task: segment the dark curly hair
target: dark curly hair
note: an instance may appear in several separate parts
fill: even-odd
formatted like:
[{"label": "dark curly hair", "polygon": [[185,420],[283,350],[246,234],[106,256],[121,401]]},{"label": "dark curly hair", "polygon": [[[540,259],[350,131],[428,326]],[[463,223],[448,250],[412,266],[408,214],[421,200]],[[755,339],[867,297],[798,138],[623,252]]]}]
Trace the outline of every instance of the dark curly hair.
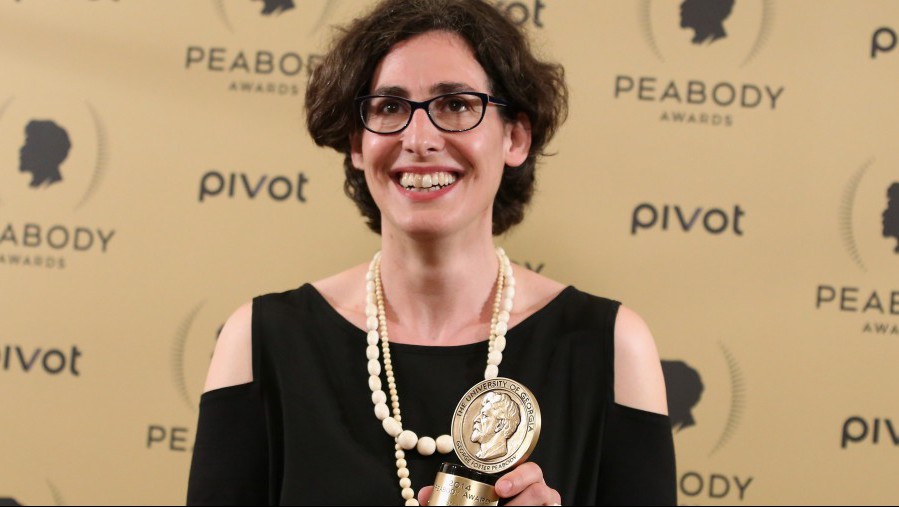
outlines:
[{"label": "dark curly hair", "polygon": [[498,236],[522,221],[525,208],[534,194],[536,161],[567,115],[568,93],[562,65],[539,60],[532,53],[528,39],[520,28],[484,0],[382,0],[369,14],[344,26],[310,79],[305,96],[307,128],[317,145],[330,147],[345,155],[345,192],[356,204],[372,230],[381,234],[381,214],[368,189],[364,174],[353,166],[350,153],[350,135],[363,129],[353,102],[354,97],[368,92],[375,68],[394,45],[417,35],[436,30],[455,33],[467,41],[490,81],[490,93],[509,102],[513,107],[502,108],[506,122],[523,113],[530,119],[532,142],[526,162],[514,170],[505,168],[493,208],[493,234]]}]

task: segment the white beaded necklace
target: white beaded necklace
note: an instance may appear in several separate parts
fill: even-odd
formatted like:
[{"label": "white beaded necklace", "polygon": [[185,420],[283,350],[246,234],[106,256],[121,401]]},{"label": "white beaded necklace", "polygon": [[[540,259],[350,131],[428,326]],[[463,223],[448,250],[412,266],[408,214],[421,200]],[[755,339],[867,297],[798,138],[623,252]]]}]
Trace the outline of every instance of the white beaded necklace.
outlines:
[{"label": "white beaded necklace", "polygon": [[[395,455],[399,481],[405,505],[419,505],[412,487],[404,451],[415,448],[421,455],[428,456],[437,451],[445,455],[453,450],[453,439],[445,433],[436,439],[426,436],[418,437],[413,431],[403,429],[401,414],[390,354],[384,301],[380,273],[381,252],[377,252],[371,262],[366,277],[366,312],[368,333],[366,355],[368,359],[369,384],[376,417],[381,421],[384,429],[395,441]],[[484,375],[487,380],[496,378],[506,344],[506,334],[515,291],[515,281],[510,261],[501,247],[496,252],[500,262],[497,279],[497,286],[490,329],[487,364]],[[386,403],[388,397],[382,389],[378,344],[380,339],[384,365],[393,412],[393,417]]]}]

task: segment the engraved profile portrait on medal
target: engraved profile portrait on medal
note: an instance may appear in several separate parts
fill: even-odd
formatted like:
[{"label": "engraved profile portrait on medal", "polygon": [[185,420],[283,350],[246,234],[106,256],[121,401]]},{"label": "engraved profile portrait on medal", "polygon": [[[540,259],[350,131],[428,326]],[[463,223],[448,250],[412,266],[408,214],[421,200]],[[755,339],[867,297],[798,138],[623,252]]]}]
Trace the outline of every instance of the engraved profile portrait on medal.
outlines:
[{"label": "engraved profile portrait on medal", "polygon": [[474,420],[469,438],[471,442],[481,444],[476,457],[483,460],[490,460],[508,455],[508,441],[517,431],[521,423],[521,416],[519,406],[508,394],[494,391],[490,391],[483,396],[478,414]]}]

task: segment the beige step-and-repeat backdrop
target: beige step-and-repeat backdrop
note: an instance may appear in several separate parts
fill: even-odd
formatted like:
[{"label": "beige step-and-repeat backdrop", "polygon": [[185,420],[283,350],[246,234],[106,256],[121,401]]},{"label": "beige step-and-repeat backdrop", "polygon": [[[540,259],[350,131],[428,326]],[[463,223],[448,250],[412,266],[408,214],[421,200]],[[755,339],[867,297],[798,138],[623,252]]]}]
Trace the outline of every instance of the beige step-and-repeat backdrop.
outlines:
[{"label": "beige step-and-repeat backdrop", "polygon": [[[580,0],[494,0],[495,5],[528,30],[542,54],[565,64],[571,90],[571,114],[539,171],[539,194],[524,224],[499,241],[516,262],[586,291],[622,300],[650,322],[665,363],[678,457],[679,498],[682,504],[889,503],[899,502],[899,371],[899,144],[895,134],[899,112],[899,3],[892,0]],[[379,245],[342,193],[341,156],[314,146],[304,129],[302,103],[305,84],[336,25],[358,14],[369,3],[346,0],[5,0],[0,3],[0,473],[0,497],[23,504],[183,503],[202,383],[218,331],[228,314],[255,295],[289,289],[369,259]]]}]

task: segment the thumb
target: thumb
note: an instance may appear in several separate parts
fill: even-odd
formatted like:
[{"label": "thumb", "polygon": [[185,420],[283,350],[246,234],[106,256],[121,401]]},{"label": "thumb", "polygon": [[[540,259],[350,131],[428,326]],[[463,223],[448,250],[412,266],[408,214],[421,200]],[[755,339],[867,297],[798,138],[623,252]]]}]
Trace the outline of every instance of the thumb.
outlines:
[{"label": "thumb", "polygon": [[428,505],[429,500],[434,486],[425,486],[419,491],[418,496],[418,500],[420,505],[424,506]]}]

